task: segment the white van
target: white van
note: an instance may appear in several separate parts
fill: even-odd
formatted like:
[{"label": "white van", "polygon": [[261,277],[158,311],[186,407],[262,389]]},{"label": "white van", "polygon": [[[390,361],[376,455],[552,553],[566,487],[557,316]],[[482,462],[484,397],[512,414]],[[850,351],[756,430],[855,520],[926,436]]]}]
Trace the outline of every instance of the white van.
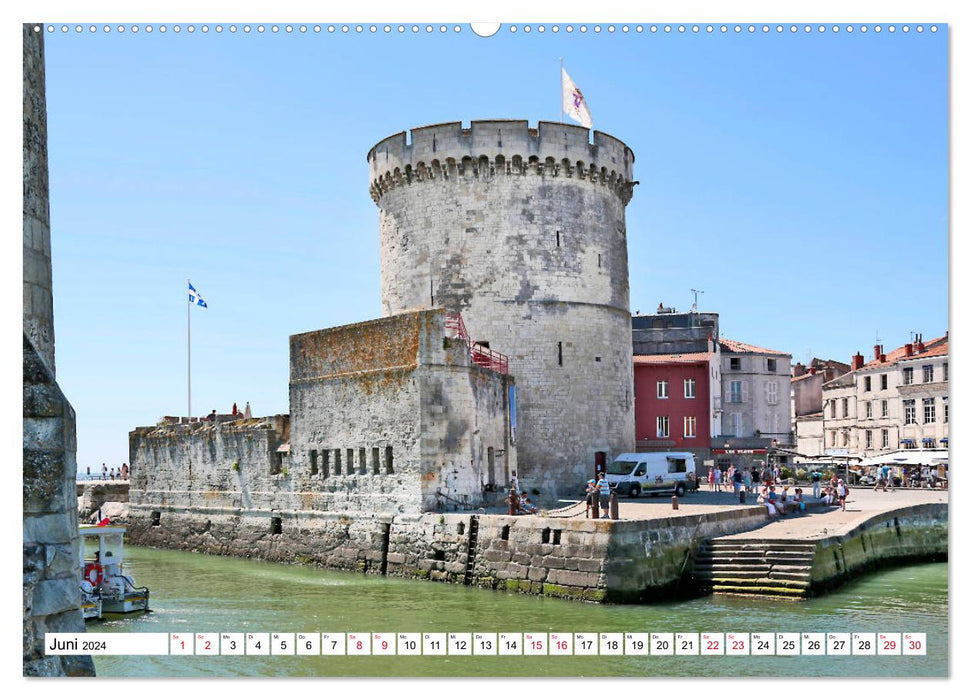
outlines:
[{"label": "white van", "polygon": [[661,494],[672,493],[682,497],[687,490],[697,490],[698,486],[694,455],[689,452],[658,452],[654,453],[620,453],[607,468],[606,473],[609,484],[620,495],[638,496],[642,493]]}]

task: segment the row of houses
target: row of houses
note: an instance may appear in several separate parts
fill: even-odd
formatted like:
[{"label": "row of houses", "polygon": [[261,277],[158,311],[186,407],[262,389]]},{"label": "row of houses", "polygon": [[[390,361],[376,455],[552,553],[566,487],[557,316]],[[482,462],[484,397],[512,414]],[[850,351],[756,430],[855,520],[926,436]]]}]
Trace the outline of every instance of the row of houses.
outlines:
[{"label": "row of houses", "polygon": [[789,392],[792,354],[721,337],[717,312],[680,311],[662,306],[653,314],[632,317],[636,446],[638,451],[690,450],[701,464],[727,469],[731,464],[742,469],[764,464],[770,457],[786,465],[795,446]]},{"label": "row of houses", "polygon": [[948,334],[926,342],[920,337],[887,353],[878,344],[869,362],[858,352],[848,363],[817,359],[792,366],[792,354],[722,337],[717,313],[696,311],[682,312],[661,305],[655,313],[632,317],[636,445],[638,451],[692,451],[702,465],[749,468],[769,463],[784,465],[829,459],[866,460],[904,450],[942,450],[948,446]]},{"label": "row of houses", "polygon": [[949,378],[949,339],[946,335],[926,341],[918,334],[912,341],[886,353],[882,345],[874,345],[872,358],[868,362],[860,352],[854,355],[848,370],[832,377],[811,367],[803,373],[797,365],[792,379],[796,451],[808,455],[825,455],[853,460],[871,460],[902,450],[944,451],[948,448],[949,430],[948,382]]}]

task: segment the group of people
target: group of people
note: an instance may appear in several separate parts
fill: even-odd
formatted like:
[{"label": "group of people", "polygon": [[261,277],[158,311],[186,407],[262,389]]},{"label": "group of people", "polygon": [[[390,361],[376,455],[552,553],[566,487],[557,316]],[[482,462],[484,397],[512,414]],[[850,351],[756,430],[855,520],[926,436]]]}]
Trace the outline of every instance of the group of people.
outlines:
[{"label": "group of people", "polygon": [[743,490],[747,493],[754,493],[758,490],[760,482],[763,488],[779,482],[780,478],[780,470],[778,466],[766,467],[760,471],[756,465],[749,471],[731,465],[724,471],[717,465],[708,472],[709,489],[713,491],[721,491],[723,486],[727,489],[730,485],[736,498]]},{"label": "group of people", "polygon": [[606,476],[605,472],[601,470],[597,474],[597,480],[592,479],[588,480],[586,488],[586,512],[585,517],[589,518],[592,507],[596,499],[601,518],[610,518],[609,507],[611,488]]},{"label": "group of people", "polygon": [[[120,479],[123,480],[128,480],[130,475],[130,469],[127,463],[123,463],[117,470],[113,467],[110,468],[103,462],[101,473],[101,481]],[[89,466],[86,471],[88,480],[91,478],[91,467]]]},{"label": "group of people", "polygon": [[804,511],[806,507],[802,489],[797,487],[790,495],[788,485],[782,486],[781,493],[777,493],[773,483],[762,487],[757,502],[766,506],[770,517],[784,516],[792,512]]},{"label": "group of people", "polygon": [[827,485],[824,489],[821,500],[828,505],[834,505],[839,504],[842,511],[846,511],[846,502],[849,490],[843,479],[837,479],[834,477],[830,485]]},{"label": "group of people", "polygon": [[[231,414],[233,420],[241,418],[248,420],[252,418],[252,414],[249,402],[247,400],[244,410],[240,411],[236,402],[233,403]],[[217,418],[217,414],[216,409],[212,409],[211,413],[203,418],[204,421],[215,422]]]},{"label": "group of people", "polygon": [[520,490],[517,476],[514,472],[511,478],[511,490],[505,501],[509,508],[509,513],[515,515],[532,515],[537,514],[538,510],[529,497],[526,490]]}]

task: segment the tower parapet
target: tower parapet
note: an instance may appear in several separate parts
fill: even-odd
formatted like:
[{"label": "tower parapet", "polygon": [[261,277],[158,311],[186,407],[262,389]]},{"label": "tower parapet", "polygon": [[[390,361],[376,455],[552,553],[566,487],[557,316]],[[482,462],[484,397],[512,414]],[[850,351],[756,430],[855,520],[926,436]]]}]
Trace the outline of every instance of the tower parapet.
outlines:
[{"label": "tower parapet", "polygon": [[371,197],[377,203],[388,190],[402,185],[431,180],[459,177],[485,178],[506,175],[535,175],[583,179],[608,187],[626,203],[631,199],[634,183],[632,179],[634,155],[630,148],[614,137],[599,131],[593,131],[593,143],[588,129],[555,122],[539,122],[537,128],[530,128],[525,120],[472,121],[470,128],[463,128],[461,122],[451,122],[412,129],[410,133],[400,132],[379,142],[368,153],[371,178]]}]

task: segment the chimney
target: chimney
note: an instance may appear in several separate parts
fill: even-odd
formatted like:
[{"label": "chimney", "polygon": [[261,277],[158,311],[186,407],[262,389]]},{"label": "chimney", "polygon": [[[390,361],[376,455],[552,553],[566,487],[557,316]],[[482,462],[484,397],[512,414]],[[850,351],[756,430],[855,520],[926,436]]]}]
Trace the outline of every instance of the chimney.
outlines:
[{"label": "chimney", "polygon": [[911,343],[907,343],[904,347],[905,351],[905,357],[909,357],[913,355],[914,347],[915,346]]},{"label": "chimney", "polygon": [[925,352],[925,345],[922,339],[922,334],[917,336],[917,353],[919,354]]},{"label": "chimney", "polygon": [[[804,375],[806,372],[806,368],[801,362],[793,365],[793,378],[798,377]],[[812,369],[810,369],[810,373],[812,373]]]},{"label": "chimney", "polygon": [[877,358],[878,360],[881,353],[881,345],[874,345],[873,349],[874,357],[875,361]]},{"label": "chimney", "polygon": [[851,367],[853,371],[858,370],[863,366],[864,362],[864,358],[862,354],[858,351],[851,359]]}]

